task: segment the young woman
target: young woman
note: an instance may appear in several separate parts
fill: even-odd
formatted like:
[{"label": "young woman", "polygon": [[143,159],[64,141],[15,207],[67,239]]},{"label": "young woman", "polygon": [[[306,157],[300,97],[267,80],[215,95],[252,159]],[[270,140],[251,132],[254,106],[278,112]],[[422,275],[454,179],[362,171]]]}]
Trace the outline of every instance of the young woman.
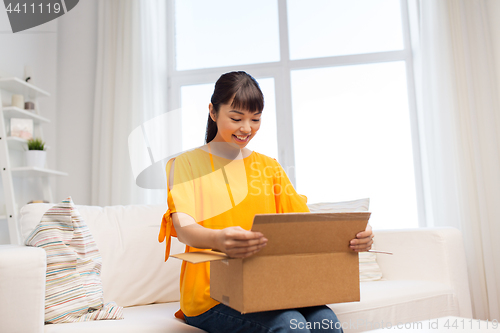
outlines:
[{"label": "young woman", "polygon": [[[266,246],[267,240],[263,234],[250,231],[254,214],[297,212],[309,212],[305,197],[297,194],[280,164],[274,159],[249,150],[246,146],[259,130],[264,103],[263,95],[256,80],[245,72],[233,72],[222,75],[216,83],[210,105],[206,136],[206,145],[182,154],[167,163],[167,188],[169,209],[164,216],[159,237],[160,243],[167,237],[167,260],[170,246],[170,236],[175,236],[186,245],[186,252],[193,252],[202,249],[217,249],[234,258],[243,258],[251,256]],[[176,313],[176,317],[185,319],[188,324],[210,332],[319,332],[342,332],[335,313],[327,305],[294,309],[242,314],[210,298],[210,263],[191,264],[183,261],[180,275],[181,309]],[[351,242],[352,251],[365,251],[371,249],[372,239],[371,226],[361,232]],[[307,329],[315,323],[328,323],[318,326],[323,329]]]}]

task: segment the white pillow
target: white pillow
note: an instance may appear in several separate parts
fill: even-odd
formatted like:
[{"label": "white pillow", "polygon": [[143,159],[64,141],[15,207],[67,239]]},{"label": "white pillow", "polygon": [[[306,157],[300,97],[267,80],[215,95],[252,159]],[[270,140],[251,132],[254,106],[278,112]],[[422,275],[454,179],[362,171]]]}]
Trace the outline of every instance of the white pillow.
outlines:
[{"label": "white pillow", "polygon": [[[346,212],[355,212],[368,211],[370,199],[367,198],[341,202],[329,202],[312,204],[308,204],[311,213],[323,213]],[[376,260],[376,254],[368,252],[359,252],[359,262],[360,282],[381,280],[382,276],[382,272]],[[374,249],[374,243],[371,248]]]},{"label": "white pillow", "polygon": [[326,202],[322,203],[308,204],[309,210],[310,208],[311,213],[323,213],[346,212],[355,212],[368,211],[369,207],[370,199],[368,198],[364,198],[362,199],[354,200],[350,201],[336,202]]},{"label": "white pillow", "polygon": [[[359,262],[360,282],[373,281],[382,280],[382,272],[376,260],[376,253],[366,252],[359,252]],[[374,247],[372,244],[372,250]]]},{"label": "white pillow", "polygon": [[47,254],[46,292],[45,301],[45,323],[66,323],[84,321],[108,319],[123,319],[123,308],[118,306],[115,302],[103,303],[103,290],[100,276],[102,263],[102,259],[95,242],[86,224],[74,206],[71,197],[65,200],[49,209],[43,216],[40,222],[26,240],[24,244],[43,248]]}]

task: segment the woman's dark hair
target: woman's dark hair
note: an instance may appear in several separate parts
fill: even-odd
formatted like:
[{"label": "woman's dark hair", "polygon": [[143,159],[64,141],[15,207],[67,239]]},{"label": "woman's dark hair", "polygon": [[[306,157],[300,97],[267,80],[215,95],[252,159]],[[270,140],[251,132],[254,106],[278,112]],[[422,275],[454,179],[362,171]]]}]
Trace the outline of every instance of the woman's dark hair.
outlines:
[{"label": "woman's dark hair", "polygon": [[[250,75],[243,71],[239,71],[235,72],[230,72],[222,75],[216,82],[214,92],[211,98],[215,114],[218,114],[221,104],[228,104],[234,96],[234,99],[231,105],[234,109],[246,110],[252,113],[262,111],[264,107],[264,97],[256,80]],[[206,131],[206,143],[211,142],[215,137],[217,133],[217,125],[212,119],[209,113]]]}]

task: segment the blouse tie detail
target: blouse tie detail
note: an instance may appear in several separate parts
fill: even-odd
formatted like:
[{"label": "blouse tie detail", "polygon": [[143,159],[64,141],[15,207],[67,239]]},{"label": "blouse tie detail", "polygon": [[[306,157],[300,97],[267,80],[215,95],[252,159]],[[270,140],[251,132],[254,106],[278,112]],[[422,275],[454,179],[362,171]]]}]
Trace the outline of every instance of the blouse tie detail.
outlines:
[{"label": "blouse tie detail", "polygon": [[161,244],[165,239],[166,238],[167,239],[165,255],[165,261],[167,261],[169,257],[171,244],[172,228],[172,223],[173,225],[170,208],[169,208],[163,216],[159,233],[158,240]]},{"label": "blouse tie detail", "polygon": [[[171,236],[177,237],[175,229],[173,226],[172,213],[170,207],[163,216],[159,233],[158,240],[161,244],[166,238],[167,240],[165,254],[165,261],[167,261],[169,257],[171,244]],[[167,199],[170,194],[169,184],[168,183],[168,179],[170,172],[171,166],[174,160],[174,157],[168,161],[166,166],[167,184]]]}]

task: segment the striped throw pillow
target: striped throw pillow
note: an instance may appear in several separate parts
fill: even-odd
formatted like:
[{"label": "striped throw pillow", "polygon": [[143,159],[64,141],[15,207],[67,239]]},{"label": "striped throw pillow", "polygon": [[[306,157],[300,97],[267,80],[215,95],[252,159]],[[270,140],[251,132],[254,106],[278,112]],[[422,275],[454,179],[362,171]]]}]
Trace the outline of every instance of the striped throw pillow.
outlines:
[{"label": "striped throw pillow", "polygon": [[[347,212],[354,212],[369,211],[370,198],[365,198],[356,200],[340,202],[329,202],[312,204],[308,204],[311,213],[324,213]],[[376,254],[368,252],[359,252],[359,272],[360,282],[374,281],[382,279],[382,272],[376,260]],[[371,248],[374,249],[374,243]]]},{"label": "striped throw pillow", "polygon": [[123,309],[114,302],[103,304],[103,291],[100,276],[102,261],[99,251],[89,229],[75,207],[71,197],[54,206],[45,213],[40,222],[24,243],[29,246],[43,247],[47,254],[46,292],[45,305],[45,323],[64,323],[108,319],[123,319]]}]

